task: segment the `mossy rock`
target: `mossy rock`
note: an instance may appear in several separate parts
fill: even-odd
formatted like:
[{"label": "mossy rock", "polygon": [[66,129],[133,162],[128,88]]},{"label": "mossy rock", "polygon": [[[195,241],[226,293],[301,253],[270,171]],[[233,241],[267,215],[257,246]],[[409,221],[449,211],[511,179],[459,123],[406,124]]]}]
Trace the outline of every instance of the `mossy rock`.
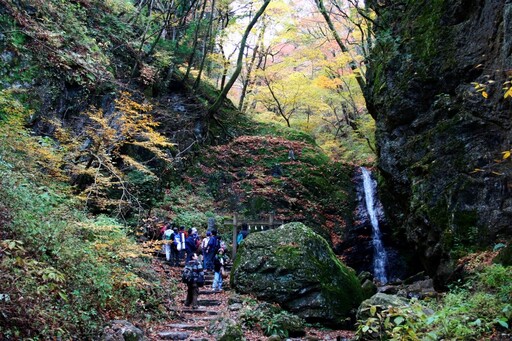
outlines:
[{"label": "mossy rock", "polygon": [[211,323],[208,329],[208,333],[215,336],[215,340],[222,341],[233,341],[242,340],[243,336],[243,332],[241,326],[237,322],[232,319],[223,317],[218,319]]},{"label": "mossy rock", "polygon": [[237,254],[232,271],[231,285],[236,291],[246,294],[253,294],[259,299],[280,304],[283,308],[303,318],[309,322],[318,322],[330,326],[336,325],[341,326],[354,308],[359,305],[363,297],[360,283],[352,269],[346,266],[337,259],[326,240],[301,223],[289,223],[276,229],[250,234],[244,241]]},{"label": "mossy rock", "polygon": [[512,244],[509,244],[509,245],[501,249],[499,253],[495,259],[494,258],[494,263],[502,264],[504,266],[511,266],[512,264]]},{"label": "mossy rock", "polygon": [[358,309],[357,314],[357,320],[365,320],[372,316],[371,312],[371,306],[376,307],[376,311],[380,312],[381,311],[390,307],[396,307],[401,308],[409,306],[409,301],[402,297],[395,295],[391,295],[382,293],[378,293],[363,301]]}]

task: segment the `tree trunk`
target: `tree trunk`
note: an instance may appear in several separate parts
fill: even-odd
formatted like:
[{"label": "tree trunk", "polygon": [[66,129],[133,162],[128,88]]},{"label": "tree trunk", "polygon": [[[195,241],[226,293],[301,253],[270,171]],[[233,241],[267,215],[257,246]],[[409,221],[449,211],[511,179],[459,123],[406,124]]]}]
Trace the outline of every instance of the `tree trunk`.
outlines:
[{"label": "tree trunk", "polygon": [[213,16],[215,4],[215,0],[212,0],[211,7],[211,11],[209,23],[207,33],[206,31],[203,47],[203,55],[201,61],[199,70],[198,75],[193,86],[193,89],[197,89],[199,86],[201,77],[204,67],[208,50],[209,44],[212,34],[213,20]]},{"label": "tree trunk", "polygon": [[[315,0],[317,7],[324,18],[335,40],[343,53],[347,53],[349,50],[343,42],[341,38],[338,34],[330,17],[324,5],[323,0]],[[363,92],[364,93],[366,86],[365,82],[357,65],[355,61],[351,60],[349,63],[350,68],[352,69],[356,77],[356,81]]]},{"label": "tree trunk", "polygon": [[197,21],[197,25],[194,34],[194,38],[193,45],[191,53],[189,57],[187,69],[186,73],[184,77],[184,82],[188,79],[195,57],[197,47],[198,43],[199,33],[201,25],[201,21],[204,15],[205,10],[206,6],[206,0],[204,0],[200,15]]},{"label": "tree trunk", "polygon": [[266,29],[266,25],[264,25],[258,35],[257,41],[255,46],[253,52],[251,59],[247,67],[247,72],[246,79],[243,83],[243,85],[238,106],[238,108],[241,112],[244,107],[244,102],[247,92],[249,85],[251,82],[252,72],[258,52],[260,44],[263,39],[264,34]]},{"label": "tree trunk", "polygon": [[271,0],[265,0],[262,6],[257,12],[247,27],[242,38],[240,46],[240,50],[238,56],[236,68],[233,74],[219,96],[209,109],[209,114],[212,115],[218,110],[223,103],[229,91],[235,82],[241,72],[244,52],[248,37],[253,27],[256,23],[259,18],[264,12]]}]

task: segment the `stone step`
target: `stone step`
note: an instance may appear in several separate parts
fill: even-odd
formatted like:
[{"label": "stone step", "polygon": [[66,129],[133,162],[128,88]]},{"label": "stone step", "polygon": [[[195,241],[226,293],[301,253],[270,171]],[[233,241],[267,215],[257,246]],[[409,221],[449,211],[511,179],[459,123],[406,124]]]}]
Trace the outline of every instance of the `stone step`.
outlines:
[{"label": "stone step", "polygon": [[187,330],[200,330],[205,328],[206,326],[207,328],[207,324],[203,323],[196,323],[192,324],[182,323],[178,323],[174,324],[170,324],[165,327],[171,328]]},{"label": "stone step", "polygon": [[211,321],[216,319],[219,317],[216,315],[210,315],[208,316],[193,316],[187,319],[187,320],[196,321]]},{"label": "stone step", "polygon": [[[221,304],[221,301],[214,299],[204,299],[202,300],[198,300],[198,305],[201,306],[217,306]],[[183,300],[182,303],[185,303],[185,300]]]},{"label": "stone step", "polygon": [[200,290],[199,295],[207,295],[218,294],[222,292],[229,291],[230,291],[230,289],[223,286],[223,290],[221,291],[215,291],[210,289],[206,289]]},{"label": "stone step", "polygon": [[190,334],[191,333],[185,332],[181,332],[183,331],[178,332],[174,331],[166,331],[162,332],[159,332],[158,335],[161,339],[168,340],[185,340],[189,338]]},{"label": "stone step", "polygon": [[219,315],[219,311],[214,310],[210,310],[203,308],[200,307],[196,309],[191,309],[187,307],[181,310],[182,313],[195,314],[215,315]]}]

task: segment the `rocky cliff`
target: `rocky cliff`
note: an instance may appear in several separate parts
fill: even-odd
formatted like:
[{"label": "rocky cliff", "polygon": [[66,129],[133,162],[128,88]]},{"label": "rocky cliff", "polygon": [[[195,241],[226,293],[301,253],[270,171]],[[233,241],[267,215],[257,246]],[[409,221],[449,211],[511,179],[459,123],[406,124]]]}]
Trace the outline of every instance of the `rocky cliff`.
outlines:
[{"label": "rocky cliff", "polygon": [[464,0],[450,1],[436,1],[366,2],[377,14],[375,25],[376,35],[367,73],[368,84],[367,95],[370,111],[377,123],[378,163],[387,195],[384,204],[399,230],[416,249],[425,267],[442,283],[450,277],[457,257],[476,248],[490,246],[499,240],[510,239],[512,222],[512,166],[509,159],[503,159],[503,153],[511,148],[512,132],[511,128],[512,98],[504,96],[512,78],[512,1],[492,1]]}]

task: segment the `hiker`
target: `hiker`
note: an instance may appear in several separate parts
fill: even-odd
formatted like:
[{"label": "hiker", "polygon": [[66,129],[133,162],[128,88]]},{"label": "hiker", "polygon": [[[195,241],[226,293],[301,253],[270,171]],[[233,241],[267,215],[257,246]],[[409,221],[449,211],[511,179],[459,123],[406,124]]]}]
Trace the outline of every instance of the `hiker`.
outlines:
[{"label": "hiker", "polygon": [[218,240],[218,243],[219,249],[223,249],[225,253],[227,250],[227,246],[224,240],[223,241],[221,236],[217,236]]},{"label": "hiker", "polygon": [[225,255],[224,254],[224,249],[220,248],[214,258],[214,279],[212,287],[212,290],[217,291],[222,291],[223,278],[222,274],[224,271],[224,266],[227,261],[227,259]]},{"label": "hiker", "polygon": [[197,241],[199,237],[198,237],[196,228],[191,228],[189,231],[189,235],[186,239],[185,245],[186,253],[186,262],[188,262],[192,259],[192,255],[196,253],[197,249]]},{"label": "hiker", "polygon": [[214,230],[210,233],[212,234],[209,240],[206,248],[205,261],[206,266],[204,267],[208,270],[213,270],[213,259],[219,247],[218,243],[217,232],[218,231]]},{"label": "hiker", "polygon": [[171,259],[171,254],[172,250],[171,249],[174,242],[174,232],[172,228],[171,229],[172,225],[170,223],[166,225],[166,228],[163,234],[162,238],[164,241],[164,250],[167,263],[168,262],[170,262],[172,258]]},{"label": "hiker", "polygon": [[[178,266],[179,264],[179,252],[177,251],[177,247],[176,236],[177,236],[179,232],[177,227],[175,226],[174,225],[173,230],[173,231],[171,235],[170,248],[170,266]],[[178,265],[175,264],[178,263]]]},{"label": "hiker", "polygon": [[191,260],[187,263],[183,273],[183,277],[182,279],[187,285],[187,296],[185,302],[185,306],[189,307],[191,304],[193,309],[197,309],[198,303],[199,287],[204,286],[204,275],[202,266],[198,259],[197,253],[196,255],[195,253],[191,255]]},{"label": "hiker", "polygon": [[211,236],[211,231],[207,231],[206,233],[206,237],[201,241],[201,249],[203,260],[203,266],[206,270],[207,269],[206,262],[206,250],[209,240]]},{"label": "hiker", "polygon": [[176,235],[175,233],[176,252],[176,256],[174,264],[174,266],[180,266],[180,262],[184,259],[185,251],[186,234],[184,226],[181,226],[179,231]]},{"label": "hiker", "polygon": [[237,245],[238,247],[247,236],[249,233],[248,229],[248,225],[245,223],[243,223],[241,229],[241,230],[237,236]]}]

